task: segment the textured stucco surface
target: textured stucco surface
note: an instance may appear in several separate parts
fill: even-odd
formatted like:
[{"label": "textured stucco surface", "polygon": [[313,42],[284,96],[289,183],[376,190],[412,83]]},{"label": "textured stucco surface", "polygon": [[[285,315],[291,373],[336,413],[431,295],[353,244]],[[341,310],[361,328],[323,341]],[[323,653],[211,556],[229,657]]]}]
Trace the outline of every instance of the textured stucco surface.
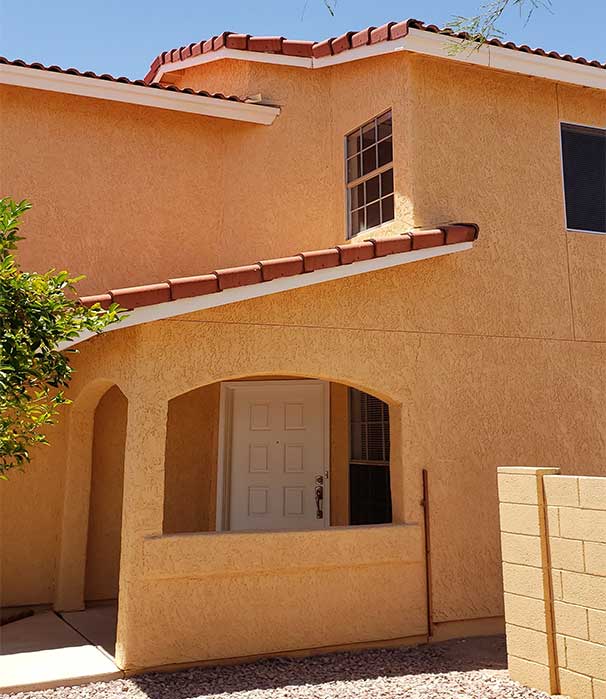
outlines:
[{"label": "textured stucco surface", "polygon": [[88,525],[84,600],[101,600],[116,599],[118,595],[123,488],[123,465],[126,430],[127,400],[115,385],[102,396],[95,413],[89,519]]},{"label": "textured stucco surface", "polygon": [[[214,647],[192,630],[180,641],[185,615],[204,620],[208,594],[218,617],[234,594],[262,608],[268,600],[289,619],[290,584],[301,606],[309,603],[314,582],[327,586],[331,622],[307,631],[319,645],[347,643],[356,628],[360,639],[416,634],[424,570],[417,562],[380,563],[336,571],[312,560],[308,573],[274,569],[251,578],[221,571],[227,557],[210,534],[159,538],[174,492],[191,497],[190,482],[180,484],[165,501],[165,461],[172,473],[178,462],[166,447],[167,432],[189,460],[202,443],[185,439],[195,424],[193,389],[244,376],[309,376],[356,386],[390,403],[394,522],[421,523],[421,470],[429,470],[433,613],[438,627],[462,633],[478,619],[498,619],[503,613],[495,468],[504,463],[558,465],[567,474],[604,475],[606,458],[606,332],[604,306],[606,237],[564,232],[558,125],[560,119],[605,126],[604,94],[427,58],[399,55],[314,72],[226,61],[189,74],[191,87],[263,94],[283,104],[283,113],[270,128],[211,123],[203,119],[7,88],[2,106],[10,113],[2,152],[13,194],[41,203],[31,214],[30,237],[22,262],[39,268],[64,264],[89,275],[87,290],[144,282],[342,242],[344,235],[343,134],[390,105],[394,112],[397,222],[377,233],[454,219],[478,221],[482,232],[472,251],[298,290],[113,333],[85,343],[77,360],[70,419],[50,434],[53,446],[39,451],[29,469],[2,486],[3,594],[8,604],[53,603],[76,607],[82,597],[90,475],[91,416],[102,393],[115,383],[128,399],[118,643],[119,662],[128,667],[219,655],[231,644],[242,653],[251,652],[251,636],[230,640],[223,629]],[[206,562],[206,544],[227,584],[211,589],[207,573],[186,574],[193,550]],[[411,588],[413,607],[393,607],[401,602],[369,591]],[[149,578],[151,557],[160,558],[155,571],[175,558],[184,562],[169,575]],[[275,630],[262,643],[293,648],[276,616]],[[315,539],[309,533],[292,545],[290,559],[301,557]],[[352,530],[343,530],[366,557],[371,542]],[[376,600],[377,610],[356,613],[360,599]],[[101,211],[107,236],[89,234]],[[262,623],[254,610],[238,607],[250,623]],[[52,230],[53,250],[35,243]],[[338,530],[327,532],[328,549],[340,542]],[[99,203],[98,195],[115,202],[108,213]],[[380,528],[379,541],[389,541],[391,529]],[[26,179],[16,162],[30,162]],[[67,170],[64,184],[53,173]],[[100,192],[81,195],[99,183]],[[120,241],[120,255],[108,253]],[[102,152],[98,164],[89,152]]]}]

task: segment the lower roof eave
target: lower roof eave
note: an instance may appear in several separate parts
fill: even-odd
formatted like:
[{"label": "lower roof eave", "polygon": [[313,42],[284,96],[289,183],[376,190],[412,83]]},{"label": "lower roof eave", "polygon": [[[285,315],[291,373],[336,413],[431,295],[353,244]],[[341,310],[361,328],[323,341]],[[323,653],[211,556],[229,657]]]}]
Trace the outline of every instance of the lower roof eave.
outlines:
[{"label": "lower roof eave", "polygon": [[[470,250],[473,246],[473,241],[466,241],[386,255],[294,275],[222,290],[217,292],[142,306],[132,309],[123,320],[107,327],[102,334],[155,321],[163,320],[207,309],[214,308],[317,284],[390,268],[418,261]],[[68,342],[61,343],[58,349],[65,350],[93,337],[97,334],[86,330],[76,338]]]}]

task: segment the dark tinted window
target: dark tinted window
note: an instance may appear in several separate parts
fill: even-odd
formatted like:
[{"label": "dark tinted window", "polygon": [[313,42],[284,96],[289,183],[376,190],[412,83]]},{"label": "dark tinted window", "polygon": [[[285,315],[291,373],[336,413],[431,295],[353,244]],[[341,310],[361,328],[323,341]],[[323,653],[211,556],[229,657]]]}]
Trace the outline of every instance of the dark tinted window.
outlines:
[{"label": "dark tinted window", "polygon": [[561,130],[566,215],[567,228],[586,231],[606,232],[606,130],[594,128],[563,124]]}]

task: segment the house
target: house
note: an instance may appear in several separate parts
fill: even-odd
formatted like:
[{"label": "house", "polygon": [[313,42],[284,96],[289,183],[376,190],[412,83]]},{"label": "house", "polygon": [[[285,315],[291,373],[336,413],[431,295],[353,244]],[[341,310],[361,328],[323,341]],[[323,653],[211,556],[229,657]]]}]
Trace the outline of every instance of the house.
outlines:
[{"label": "house", "polygon": [[1,59],[2,124],[0,157],[4,192],[31,200],[20,261],[25,269],[65,268],[87,276],[80,286],[85,304],[118,302],[130,313],[100,336],[79,338],[69,407],[29,467],[2,485],[2,604],[72,611],[113,599],[118,603],[116,662],[127,671],[284,652],[411,642],[500,632],[503,620],[496,471],[501,464],[554,466],[569,474],[606,474],[606,64],[498,41],[453,53],[457,38],[412,19],[315,43],[228,33],[159,55],[143,82]]}]

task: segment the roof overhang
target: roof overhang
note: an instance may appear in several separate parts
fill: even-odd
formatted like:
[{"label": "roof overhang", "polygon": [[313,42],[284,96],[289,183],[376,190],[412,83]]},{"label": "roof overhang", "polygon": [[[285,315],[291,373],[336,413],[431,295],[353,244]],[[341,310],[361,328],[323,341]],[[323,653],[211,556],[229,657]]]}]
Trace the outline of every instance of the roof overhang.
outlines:
[{"label": "roof overhang", "polygon": [[[123,320],[106,328],[104,334],[109,332],[156,321],[169,319],[191,313],[296,289],[399,266],[410,263],[466,251],[473,247],[473,241],[469,241],[440,245],[435,247],[416,249],[405,252],[389,254],[382,256],[295,275],[227,289],[217,292],[134,308]],[[72,341],[60,344],[59,349],[66,349],[93,337],[97,334],[87,330]]]},{"label": "roof overhang", "polygon": [[405,51],[432,56],[460,63],[489,67],[494,69],[600,89],[606,89],[606,70],[599,67],[487,44],[477,48],[473,46],[453,51],[463,40],[447,35],[410,28],[406,36],[399,39],[361,46],[333,55],[315,58],[225,48],[161,65],[153,79],[159,81],[168,73],[219,60],[232,59],[306,68],[317,69],[366,58]]},{"label": "roof overhang", "polygon": [[75,95],[188,113],[265,125],[271,125],[280,112],[280,108],[209,96],[204,96],[128,83],[38,69],[30,67],[0,64],[0,84],[4,84]]}]

